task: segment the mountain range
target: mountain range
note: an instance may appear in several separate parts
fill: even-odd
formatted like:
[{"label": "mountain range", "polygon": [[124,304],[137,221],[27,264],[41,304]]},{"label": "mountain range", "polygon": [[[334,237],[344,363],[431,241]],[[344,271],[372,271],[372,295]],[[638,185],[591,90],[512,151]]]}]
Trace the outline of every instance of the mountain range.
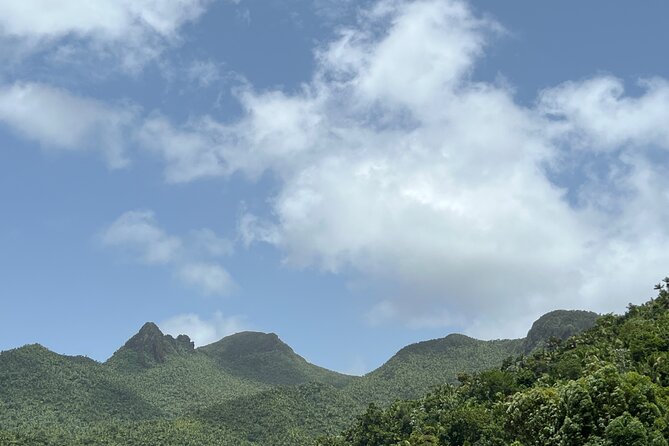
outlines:
[{"label": "mountain range", "polygon": [[405,346],[379,368],[361,377],[341,374],[309,363],[273,333],[243,332],[228,336],[215,343],[196,348],[187,335],[172,336],[163,334],[157,325],[148,322],[103,364],[82,356],[63,356],[35,344],[0,353],[0,444],[60,445],[93,444],[155,444],[288,445],[311,444],[316,437],[335,434],[348,425],[372,403],[384,406],[398,399],[417,398],[438,385],[457,382],[459,374],[476,372],[499,366],[504,361],[543,347],[553,338],[565,339],[594,325],[598,315],[592,312],[559,310],[546,314],[536,321],[524,339],[482,341],[458,334]]}]

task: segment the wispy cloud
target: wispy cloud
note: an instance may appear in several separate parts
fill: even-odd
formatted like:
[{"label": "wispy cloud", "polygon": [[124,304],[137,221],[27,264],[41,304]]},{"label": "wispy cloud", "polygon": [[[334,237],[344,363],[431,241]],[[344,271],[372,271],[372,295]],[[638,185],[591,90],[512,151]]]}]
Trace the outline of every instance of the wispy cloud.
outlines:
[{"label": "wispy cloud", "polygon": [[166,264],[175,262],[178,258],[183,244],[180,238],[169,235],[159,226],[152,211],[141,210],[126,212],[113,222],[103,233],[102,240],[104,245],[122,247],[127,249],[142,262],[148,264]]},{"label": "wispy cloud", "polygon": [[215,294],[224,295],[228,293],[233,289],[235,285],[229,273],[221,265],[210,263],[186,263],[178,269],[178,277],[185,282],[199,287],[205,294]]},{"label": "wispy cloud", "polygon": [[49,0],[0,1],[0,39],[20,47],[20,53],[27,54],[43,51],[74,61],[79,58],[116,59],[125,70],[136,71],[148,61],[157,57],[165,47],[178,41],[180,28],[185,24],[198,18],[203,12],[210,0],[98,0],[94,2],[82,2],[78,0],[60,0],[55,8]]},{"label": "wispy cloud", "polygon": [[222,80],[223,76],[221,73],[221,65],[209,60],[204,61],[202,60],[195,60],[190,64],[186,70],[186,76],[189,82],[193,84],[196,84],[200,87],[206,88],[213,84]]},{"label": "wispy cloud", "polygon": [[0,87],[0,121],[27,139],[37,142],[46,149],[78,151],[83,150],[97,150],[102,152],[111,167],[117,168],[125,166],[128,162],[127,152],[129,135],[137,124],[138,108],[131,104],[109,104],[89,98],[78,96],[65,90],[38,83],[18,83]]},{"label": "wispy cloud", "polygon": [[235,289],[235,283],[225,268],[213,259],[230,254],[232,249],[232,242],[217,236],[213,231],[206,229],[195,231],[185,237],[170,235],[160,227],[153,212],[145,210],[127,211],[102,231],[101,238],[103,245],[124,250],[135,260],[148,265],[163,265],[170,268],[178,279],[208,295],[227,295]]}]

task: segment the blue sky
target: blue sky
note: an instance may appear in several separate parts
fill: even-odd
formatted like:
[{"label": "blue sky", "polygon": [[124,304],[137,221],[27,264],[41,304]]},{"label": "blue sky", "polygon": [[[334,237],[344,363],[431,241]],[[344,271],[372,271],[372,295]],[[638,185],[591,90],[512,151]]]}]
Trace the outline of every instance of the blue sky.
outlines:
[{"label": "blue sky", "polygon": [[457,332],[485,338],[522,336],[539,314],[558,308],[583,308],[601,312],[622,311],[629,302],[641,302],[652,296],[652,284],[667,274],[669,107],[667,2],[578,2],[418,1],[102,0],[88,9],[79,0],[60,0],[57,11],[45,0],[26,0],[0,4],[0,329],[0,350],[37,342],[61,353],[105,359],[146,321],[156,321],[167,333],[187,332],[201,345],[242,329],[273,331],[313,363],[357,374],[375,368],[405,344]]}]

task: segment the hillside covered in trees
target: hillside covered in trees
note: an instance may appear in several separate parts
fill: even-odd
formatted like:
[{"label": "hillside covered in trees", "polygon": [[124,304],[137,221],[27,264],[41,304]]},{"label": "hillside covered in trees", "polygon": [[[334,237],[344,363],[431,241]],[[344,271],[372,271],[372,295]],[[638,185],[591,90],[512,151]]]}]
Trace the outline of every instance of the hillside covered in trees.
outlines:
[{"label": "hillside covered in trees", "polygon": [[[621,316],[607,315],[598,319],[595,327],[565,341],[551,337],[541,348],[528,355],[506,359],[500,367],[472,374],[464,373],[458,376],[459,386],[445,385],[418,399],[395,402],[384,409],[372,404],[349,429],[339,435],[321,439],[319,446],[371,446],[488,445],[536,446],[549,445],[580,446],[663,446],[668,444],[669,428],[669,278],[655,287],[659,292],[657,298],[641,306],[630,305],[626,314]],[[560,327],[556,322],[550,321],[547,326]]]},{"label": "hillside covered in trees", "polygon": [[[343,375],[308,363],[274,334],[242,332],[197,349],[187,336],[165,336],[155,324],[147,323],[104,364],[86,358],[59,355],[35,344],[0,353],[0,445],[249,445],[306,445],[321,439],[322,444],[412,444],[434,437],[439,444],[460,444],[454,438],[441,436],[429,411],[441,401],[453,408],[472,407],[472,421],[503,431],[505,424],[498,424],[500,405],[514,392],[534,386],[536,382],[557,386],[567,376],[576,378],[591,365],[581,365],[574,359],[554,360],[565,348],[556,341],[593,326],[598,315],[588,312],[560,311],[547,314],[535,322],[526,339],[483,341],[458,334],[406,346],[379,368],[362,377]],[[528,357],[521,356],[529,349],[544,346],[548,348]],[[367,438],[370,429],[382,436]],[[618,320],[608,315],[603,322]],[[410,421],[411,431],[407,431],[404,423]],[[444,385],[427,397],[427,392]],[[659,428],[648,433],[655,436]]]}]

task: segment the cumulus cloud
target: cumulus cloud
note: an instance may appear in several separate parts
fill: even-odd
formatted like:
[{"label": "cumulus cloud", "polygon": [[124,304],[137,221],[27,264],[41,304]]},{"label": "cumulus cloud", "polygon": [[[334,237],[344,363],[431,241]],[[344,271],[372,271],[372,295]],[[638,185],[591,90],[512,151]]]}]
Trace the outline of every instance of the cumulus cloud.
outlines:
[{"label": "cumulus cloud", "polygon": [[165,177],[167,181],[176,183],[189,181],[198,178],[223,175],[230,172],[225,161],[216,148],[216,136],[208,130],[208,122],[195,123],[184,129],[175,129],[164,116],[155,115],[147,118],[138,132],[137,137],[141,145],[146,149],[159,154],[167,163]]},{"label": "cumulus cloud", "polygon": [[669,81],[659,78],[643,80],[639,85],[645,90],[639,97],[625,96],[625,86],[621,80],[610,76],[603,76],[576,82],[571,81],[542,92],[539,98],[539,110],[545,114],[562,119],[565,128],[559,128],[562,136],[568,138],[567,142],[573,146],[595,150],[615,150],[624,146],[642,147],[654,145],[669,149]]},{"label": "cumulus cloud", "polygon": [[153,211],[131,211],[122,215],[105,230],[102,238],[103,244],[111,246],[123,246],[133,251],[141,261],[147,264],[166,264],[175,261],[182,246],[182,241],[177,237],[171,236],[158,226]]},{"label": "cumulus cloud", "polygon": [[202,319],[199,315],[193,314],[184,314],[175,316],[164,321],[158,324],[162,331],[168,334],[175,336],[182,334],[188,335],[194,342],[196,346],[203,346],[217,341],[226,336],[242,331],[245,326],[244,318],[239,316],[224,317],[221,312],[216,312],[211,319]]},{"label": "cumulus cloud", "polygon": [[128,133],[133,132],[137,117],[137,108],[131,104],[110,105],[100,101],[75,95],[65,90],[38,83],[17,83],[0,87],[0,121],[25,138],[38,142],[47,149],[74,151],[79,150],[100,150],[112,168],[124,167],[128,163],[127,150]]},{"label": "cumulus cloud", "polygon": [[180,267],[178,274],[181,279],[187,283],[195,285],[199,287],[207,294],[227,294],[230,290],[234,288],[234,283],[228,272],[221,266],[217,264],[207,263],[188,263]]},{"label": "cumulus cloud", "polygon": [[69,59],[81,57],[82,53],[92,57],[117,57],[125,69],[136,70],[148,60],[154,58],[168,45],[178,40],[180,28],[185,24],[198,18],[210,0],[98,0],[94,2],[82,2],[78,0],[60,0],[57,5],[48,0],[22,0],[17,1],[0,2],[0,39],[22,46],[24,52],[30,53],[47,49]]},{"label": "cumulus cloud", "polygon": [[[269,169],[280,182],[280,190],[270,199],[272,219],[264,220],[247,213],[240,218],[239,229],[244,243],[269,242],[283,252],[285,263],[299,268],[312,267],[335,273],[355,273],[380,298],[368,316],[371,323],[400,320],[410,326],[457,326],[472,334],[486,337],[522,335],[536,316],[555,307],[621,310],[629,299],[645,298],[647,285],[667,273],[669,230],[666,225],[667,194],[666,161],[652,161],[651,151],[667,147],[666,119],[669,113],[666,82],[657,78],[645,82],[646,90],[636,97],[625,95],[622,82],[607,76],[566,83],[540,93],[535,106],[518,105],[507,86],[476,81],[472,74],[492,37],[502,29],[496,23],[476,17],[465,2],[427,0],[411,2],[385,0],[362,13],[356,28],[341,30],[338,38],[316,50],[317,67],[312,80],[296,92],[256,91],[249,86],[237,92],[245,115],[235,123],[220,123],[206,116],[179,126],[158,115],[147,121],[142,131],[145,145],[165,160],[168,181],[189,181],[208,176],[229,176],[238,171],[253,179]],[[566,183],[558,178],[576,174],[579,179]]]},{"label": "cumulus cloud", "polygon": [[235,284],[227,270],[212,259],[230,254],[232,242],[219,237],[209,229],[194,231],[187,237],[172,236],[160,227],[152,211],[138,210],[124,213],[102,231],[101,238],[103,245],[124,250],[138,261],[148,265],[164,265],[170,267],[178,279],[208,295],[227,295],[235,288]]}]

